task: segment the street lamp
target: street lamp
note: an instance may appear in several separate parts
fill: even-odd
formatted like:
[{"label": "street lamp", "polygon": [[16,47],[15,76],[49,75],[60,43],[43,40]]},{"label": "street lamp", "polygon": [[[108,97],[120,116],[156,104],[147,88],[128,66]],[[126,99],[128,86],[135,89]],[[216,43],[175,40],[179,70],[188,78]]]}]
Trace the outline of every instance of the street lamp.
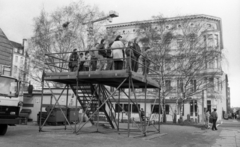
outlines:
[{"label": "street lamp", "polygon": [[[93,29],[93,24],[96,22],[107,20],[111,23],[112,22],[112,18],[117,17],[120,15],[115,11],[110,11],[108,15],[109,16],[101,17],[103,18],[98,18],[98,19],[87,22],[82,23],[83,25],[87,25],[88,29],[87,27],[88,35],[88,45],[94,44],[93,43],[93,38],[94,34]],[[65,22],[62,26],[63,28],[67,28],[70,23],[68,20],[67,22]]]}]

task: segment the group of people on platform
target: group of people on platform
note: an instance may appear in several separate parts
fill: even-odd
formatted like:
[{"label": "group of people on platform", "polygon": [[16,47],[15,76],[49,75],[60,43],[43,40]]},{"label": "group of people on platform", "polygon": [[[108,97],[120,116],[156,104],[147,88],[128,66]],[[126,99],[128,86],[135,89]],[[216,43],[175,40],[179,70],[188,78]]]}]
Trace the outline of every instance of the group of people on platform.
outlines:
[{"label": "group of people on platform", "polygon": [[139,68],[139,64],[138,61],[141,54],[142,52],[143,67],[142,65],[143,70],[143,74],[148,73],[149,73],[150,60],[149,59],[148,61],[147,56],[143,55],[146,54],[148,49],[150,49],[150,47],[146,47],[145,46],[144,51],[141,51],[139,44],[138,46],[137,38],[136,38],[132,41],[128,42],[127,46],[125,46],[122,40],[122,36],[118,35],[114,41],[109,43],[107,40],[103,39],[99,42],[101,43],[96,43],[94,47],[90,50],[85,52],[85,54],[81,51],[79,55],[76,48],[74,49],[69,59],[69,64],[68,64],[70,71],[86,71],[107,70],[121,70],[125,67],[132,69],[132,71],[137,72]]},{"label": "group of people on platform", "polygon": [[216,126],[217,118],[218,120],[218,115],[216,111],[216,109],[214,109],[214,110],[211,114],[209,110],[207,110],[205,114],[206,122],[206,128],[210,128],[210,123],[212,123],[212,130],[218,130]]}]

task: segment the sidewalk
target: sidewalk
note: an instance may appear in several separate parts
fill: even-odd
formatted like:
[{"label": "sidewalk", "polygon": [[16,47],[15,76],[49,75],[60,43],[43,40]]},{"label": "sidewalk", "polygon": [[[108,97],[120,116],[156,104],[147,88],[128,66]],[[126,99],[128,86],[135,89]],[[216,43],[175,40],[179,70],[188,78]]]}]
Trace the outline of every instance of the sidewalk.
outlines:
[{"label": "sidewalk", "polygon": [[215,144],[211,147],[240,147],[240,130],[233,130],[229,129],[225,129],[223,130],[222,130],[220,134],[220,138],[217,139]]}]

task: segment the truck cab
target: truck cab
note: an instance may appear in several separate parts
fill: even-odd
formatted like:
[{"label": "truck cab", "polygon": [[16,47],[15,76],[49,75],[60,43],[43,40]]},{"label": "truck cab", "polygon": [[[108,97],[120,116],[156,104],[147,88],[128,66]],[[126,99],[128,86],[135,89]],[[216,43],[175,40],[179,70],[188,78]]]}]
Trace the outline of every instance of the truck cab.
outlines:
[{"label": "truck cab", "polygon": [[20,82],[16,79],[11,77],[0,75],[0,135],[5,135],[6,132],[9,125],[15,126],[13,125],[19,124],[19,120],[18,118],[19,114],[20,106],[22,103],[19,98],[19,94]]}]

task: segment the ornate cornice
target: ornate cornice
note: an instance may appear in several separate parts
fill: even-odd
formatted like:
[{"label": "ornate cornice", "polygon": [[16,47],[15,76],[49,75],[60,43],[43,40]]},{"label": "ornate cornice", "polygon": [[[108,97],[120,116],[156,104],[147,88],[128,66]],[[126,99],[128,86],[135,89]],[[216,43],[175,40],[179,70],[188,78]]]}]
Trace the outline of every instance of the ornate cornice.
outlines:
[{"label": "ornate cornice", "polygon": [[169,22],[174,21],[190,20],[193,19],[205,19],[217,21],[221,21],[221,18],[213,16],[201,14],[202,15],[192,15],[182,16],[166,18],[154,20],[149,20],[137,21],[121,23],[116,24],[112,24],[106,25],[106,27],[107,29],[112,28],[124,27],[140,25],[140,24],[144,24],[155,23],[163,21]]}]

